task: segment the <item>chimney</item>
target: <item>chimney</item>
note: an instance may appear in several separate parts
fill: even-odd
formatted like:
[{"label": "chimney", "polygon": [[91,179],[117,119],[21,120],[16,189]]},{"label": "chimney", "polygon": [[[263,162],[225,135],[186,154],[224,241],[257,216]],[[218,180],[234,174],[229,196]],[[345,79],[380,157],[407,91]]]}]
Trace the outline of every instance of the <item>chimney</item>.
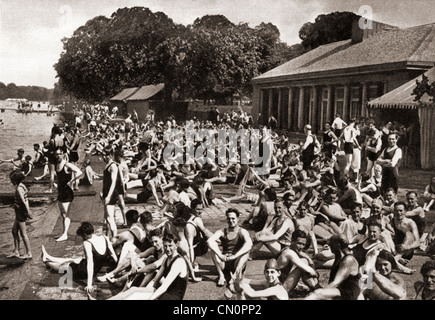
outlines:
[{"label": "chimney", "polygon": [[352,22],[352,32],[351,43],[354,44],[359,43],[373,35],[379,32],[385,31],[393,29],[397,29],[397,27],[372,20],[370,20],[364,17],[359,16]]}]

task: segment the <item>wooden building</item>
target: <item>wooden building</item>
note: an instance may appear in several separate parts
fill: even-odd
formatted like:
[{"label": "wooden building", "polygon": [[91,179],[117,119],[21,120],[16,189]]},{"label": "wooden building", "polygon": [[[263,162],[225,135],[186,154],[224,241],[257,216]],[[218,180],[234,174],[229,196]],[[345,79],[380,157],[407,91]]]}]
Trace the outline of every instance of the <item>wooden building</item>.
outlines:
[{"label": "wooden building", "polygon": [[357,19],[353,26],[352,39],[332,43],[318,47],[267,72],[252,79],[253,91],[253,102],[252,115],[261,113],[264,125],[272,114],[278,121],[278,128],[294,132],[302,132],[305,124],[311,124],[315,133],[323,130],[325,122],[332,122],[337,113],[346,121],[350,118],[374,117],[379,125],[385,124],[387,120],[376,109],[368,108],[368,102],[383,95],[420,75],[435,65],[435,23],[402,29],[373,21],[371,29],[359,29]]}]

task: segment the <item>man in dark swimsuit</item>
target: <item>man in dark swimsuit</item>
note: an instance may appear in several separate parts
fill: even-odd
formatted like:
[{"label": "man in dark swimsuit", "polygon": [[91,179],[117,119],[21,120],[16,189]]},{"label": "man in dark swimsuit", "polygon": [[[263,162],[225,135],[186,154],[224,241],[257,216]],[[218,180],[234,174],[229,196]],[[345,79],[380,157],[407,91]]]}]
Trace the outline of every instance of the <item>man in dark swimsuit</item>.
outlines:
[{"label": "man in dark swimsuit", "polygon": [[343,235],[333,235],[328,241],[332,252],[334,253],[335,257],[334,263],[331,269],[329,283],[324,287],[316,290],[305,298],[307,300],[330,300],[334,299],[349,300],[359,300],[363,299],[360,286],[360,276],[358,263],[348,246],[349,244]]},{"label": "man in dark swimsuit", "polygon": [[[227,282],[230,286],[231,277],[231,273],[236,274],[243,274],[245,268],[247,263],[250,251],[252,247],[252,240],[248,231],[238,225],[240,213],[237,209],[229,208],[226,212],[228,227],[216,231],[208,240],[209,247],[212,252],[212,258],[218,272],[217,286],[223,286],[227,280]],[[222,251],[219,247],[218,242],[219,240],[222,246]]]}]

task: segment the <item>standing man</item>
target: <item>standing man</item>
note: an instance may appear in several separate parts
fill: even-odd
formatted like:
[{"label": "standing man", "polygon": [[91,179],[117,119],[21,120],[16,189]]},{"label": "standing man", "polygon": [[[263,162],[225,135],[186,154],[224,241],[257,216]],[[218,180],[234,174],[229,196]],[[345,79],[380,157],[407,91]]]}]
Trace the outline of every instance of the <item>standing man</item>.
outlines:
[{"label": "standing man", "polygon": [[301,160],[303,163],[303,169],[306,170],[310,167],[316,153],[320,148],[320,143],[317,139],[317,137],[313,134],[312,133],[312,129],[311,125],[307,124],[304,128],[304,130],[306,134],[306,139],[302,147]]},{"label": "standing man", "polygon": [[352,118],[349,125],[343,129],[342,135],[341,137],[344,143],[343,149],[345,153],[346,164],[343,172],[345,176],[348,176],[351,168],[354,155],[354,148],[362,149],[358,142],[357,137],[359,133],[357,127],[358,123],[355,118]]},{"label": "standing man", "polygon": [[114,152],[112,148],[106,148],[104,151],[103,158],[106,163],[103,174],[103,189],[101,195],[102,200],[104,205],[104,209],[106,228],[106,235],[111,239],[117,238],[117,228],[115,220],[115,205],[118,201],[118,195],[116,189],[119,177],[118,170],[118,166],[114,159]]},{"label": "standing man", "polygon": [[[342,121],[341,116],[340,114],[336,114],[336,117],[333,122],[331,126],[334,131],[334,132],[337,137],[340,137],[344,128],[345,126],[346,128],[347,124],[343,119]],[[339,145],[338,147],[340,147]]]},{"label": "standing man", "polygon": [[[217,286],[222,287],[226,282],[231,285],[232,276],[231,273],[236,274],[243,275],[245,270],[251,248],[252,248],[252,241],[248,231],[238,225],[240,213],[236,208],[229,208],[226,212],[226,216],[228,227],[216,231],[208,240],[208,244],[212,254],[212,259],[218,271],[218,277]],[[219,248],[218,241],[222,245],[222,250]]]},{"label": "standing man", "polygon": [[398,190],[398,180],[399,174],[398,170],[402,157],[402,150],[397,145],[397,135],[394,133],[390,133],[388,136],[388,147],[384,149],[379,157],[376,162],[382,166],[382,173],[381,192],[383,196],[389,187],[393,188],[396,194]]}]

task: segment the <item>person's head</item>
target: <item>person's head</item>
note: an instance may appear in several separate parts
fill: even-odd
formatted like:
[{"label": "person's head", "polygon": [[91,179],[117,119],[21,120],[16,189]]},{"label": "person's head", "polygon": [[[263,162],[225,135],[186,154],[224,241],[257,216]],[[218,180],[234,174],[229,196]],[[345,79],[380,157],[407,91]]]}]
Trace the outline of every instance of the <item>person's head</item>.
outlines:
[{"label": "person's head", "polygon": [[125,213],[127,225],[130,226],[135,223],[138,222],[140,216],[138,211],[134,209],[130,209]]},{"label": "person's head", "polygon": [[429,260],[425,261],[421,267],[420,272],[423,277],[423,280],[425,288],[429,290],[434,291],[435,289],[435,260],[430,259],[432,260]]},{"label": "person's head", "polygon": [[144,211],[144,212],[140,214],[139,218],[139,222],[144,226],[148,225],[152,223],[153,219],[152,213],[149,211]]},{"label": "person's head", "polygon": [[305,200],[302,200],[299,204],[297,210],[298,210],[298,214],[300,217],[304,217],[308,214],[310,206],[309,205]]},{"label": "person's head", "polygon": [[374,172],[374,176],[376,177],[380,177],[382,174],[382,166],[378,164],[375,164],[373,168]]},{"label": "person's head", "polygon": [[18,185],[25,180],[25,177],[23,172],[19,170],[15,170],[11,172],[9,176],[10,178],[11,183],[16,186]]},{"label": "person's head", "polygon": [[384,249],[379,252],[375,265],[376,270],[378,270],[380,274],[386,277],[387,277],[395,270],[397,270],[397,263],[393,254],[387,250]]},{"label": "person's head", "polygon": [[397,138],[397,134],[393,133],[390,133],[388,136],[388,143],[390,147],[392,147],[396,145],[398,137]]},{"label": "person's head", "polygon": [[384,196],[386,201],[389,203],[395,202],[396,198],[396,193],[393,188],[392,189],[391,187],[387,189]]},{"label": "person's head", "polygon": [[382,199],[380,198],[376,198],[372,200],[371,205],[371,215],[380,215],[382,211],[383,203]]},{"label": "person's head", "polygon": [[156,229],[152,229],[149,234],[149,238],[152,245],[157,251],[162,251],[163,249],[163,241],[162,236],[163,238],[163,233],[162,229],[158,228],[154,228]]},{"label": "person's head", "polygon": [[350,185],[349,181],[349,177],[346,175],[336,180],[337,186],[340,190],[345,191],[349,189],[349,185]]},{"label": "person's head", "polygon": [[368,229],[367,234],[370,241],[375,242],[380,239],[382,230],[382,225],[381,225],[379,220],[371,218],[372,219],[368,219],[367,226]]},{"label": "person's head", "polygon": [[272,259],[267,260],[264,267],[264,275],[266,279],[269,284],[275,284],[279,282],[279,278],[281,274],[281,272],[278,268],[278,264],[276,259],[274,258],[270,258]]},{"label": "person's head", "polygon": [[286,214],[287,208],[283,200],[281,199],[276,199],[274,203],[275,215],[280,217]]},{"label": "person's head", "polygon": [[266,201],[275,201],[277,197],[276,193],[274,189],[269,187],[264,190],[263,191],[265,198]]},{"label": "person's head", "polygon": [[336,255],[340,254],[343,250],[348,249],[349,244],[347,240],[343,234],[335,234],[328,239],[328,244],[333,254],[334,253]]},{"label": "person's head", "polygon": [[306,124],[304,128],[305,132],[310,132],[312,129],[311,125],[307,124],[307,126]]},{"label": "person's head", "polygon": [[394,217],[395,219],[400,220],[404,219],[406,214],[406,203],[402,201],[398,201],[394,203]]},{"label": "person's head", "polygon": [[114,159],[114,151],[112,147],[109,146],[105,148],[103,152],[103,160],[107,163],[109,163],[110,160]]},{"label": "person's head", "polygon": [[329,187],[322,190],[321,189],[321,194],[322,200],[326,202],[327,204],[331,204],[337,200],[337,191],[335,188],[331,188]]},{"label": "person's head", "polygon": [[308,239],[308,235],[303,230],[297,229],[292,233],[292,237],[291,246],[290,244],[291,249],[295,251],[296,252],[300,252],[306,248]]},{"label": "person's head", "polygon": [[88,239],[93,233],[94,235],[94,228],[92,224],[88,222],[82,222],[78,229],[77,228],[76,234],[82,238],[84,240]]},{"label": "person's head", "polygon": [[228,208],[226,211],[226,217],[228,225],[230,228],[234,228],[237,226],[239,219],[240,213],[237,209],[233,208]]},{"label": "person's head", "polygon": [[354,221],[359,221],[361,217],[362,211],[362,205],[360,204],[355,204],[351,209],[351,213],[350,211],[351,216]]},{"label": "person's head", "polygon": [[408,203],[408,206],[413,207],[419,206],[418,205],[418,196],[416,192],[414,191],[410,191],[406,193],[406,199]]},{"label": "person's head", "polygon": [[325,125],[325,130],[327,131],[331,128],[331,124],[328,122],[326,122]]},{"label": "person's head", "polygon": [[25,160],[26,162],[30,162],[32,159],[33,158],[29,155],[27,155],[26,157],[25,155]]},{"label": "person's head", "polygon": [[35,151],[38,151],[40,148],[40,144],[36,143],[33,145]]},{"label": "person's head", "polygon": [[24,149],[21,148],[17,150],[17,154],[21,159],[23,157],[25,152]]},{"label": "person's head", "polygon": [[190,208],[192,209],[192,213],[198,216],[202,213],[203,208],[203,204],[201,200],[198,198],[196,198],[191,201]]},{"label": "person's head", "polygon": [[177,236],[173,234],[169,233],[168,233],[164,236],[163,241],[163,247],[166,254],[169,257],[175,254],[177,251],[178,244],[179,240]]},{"label": "person's head", "polygon": [[184,179],[179,182],[179,187],[181,191],[185,191],[189,188],[190,184],[190,182],[186,179]]}]

